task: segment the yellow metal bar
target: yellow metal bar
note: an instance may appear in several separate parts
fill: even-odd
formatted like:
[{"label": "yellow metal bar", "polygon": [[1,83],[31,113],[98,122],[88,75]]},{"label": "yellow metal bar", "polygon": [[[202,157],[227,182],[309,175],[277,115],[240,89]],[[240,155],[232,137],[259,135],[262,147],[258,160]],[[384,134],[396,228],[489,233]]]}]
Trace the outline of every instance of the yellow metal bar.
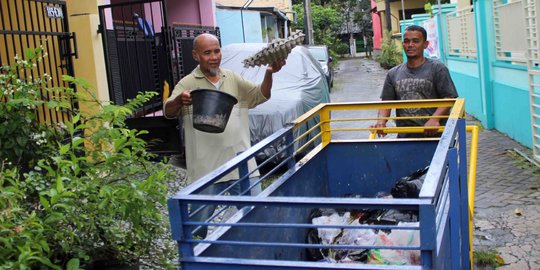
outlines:
[{"label": "yellow metal bar", "polygon": [[345,110],[369,110],[392,109],[415,108],[428,108],[451,107],[455,115],[461,115],[464,111],[464,100],[459,98],[455,99],[437,99],[415,100],[378,101],[355,103],[321,103],[303,115],[293,121],[294,125],[300,125],[304,123],[308,120],[317,115],[325,108],[328,112],[332,111]]},{"label": "yellow metal bar", "polygon": [[[322,135],[321,137],[323,146],[326,146],[331,140],[331,131],[346,131],[337,129],[332,130],[330,127],[330,122],[359,121],[376,120],[382,118],[366,118],[344,119],[331,119],[331,111],[348,110],[370,110],[390,109],[413,108],[419,108],[450,107],[451,109],[450,116],[439,116],[401,117],[393,117],[383,118],[389,120],[394,119],[411,119],[444,118],[449,117],[451,118],[464,116],[464,99],[456,98],[458,99],[440,99],[418,100],[377,101],[356,103],[322,103],[313,108],[309,111],[292,122],[297,127],[301,126],[314,117],[320,116],[319,122]],[[408,131],[400,131],[404,133]]]},{"label": "yellow metal bar", "polygon": [[331,118],[330,113],[330,109],[326,107],[324,108],[323,108],[320,114],[320,121],[324,124],[321,126],[322,140],[322,146],[324,147],[328,145],[330,143],[331,139],[331,135],[330,118]]},{"label": "yellow metal bar", "polygon": [[407,116],[397,117],[376,117],[356,118],[339,118],[331,119],[330,122],[346,122],[363,121],[378,120],[382,119],[389,120],[398,120],[419,119],[447,119],[450,117],[446,115],[447,116],[417,116],[411,117]]},{"label": "yellow metal bar", "polygon": [[293,121],[292,123],[297,127],[303,124],[304,124],[310,119],[316,116],[317,115],[319,115],[319,111],[320,111],[328,105],[327,103],[321,103],[307,112],[302,115]]},{"label": "yellow metal bar", "polygon": [[471,132],[470,157],[469,163],[468,186],[469,220],[469,229],[470,251],[470,255],[471,269],[473,269],[474,260],[473,255],[473,224],[474,216],[475,194],[476,182],[477,162],[478,140],[478,136],[479,130],[478,126],[467,126],[466,128],[467,132]]},{"label": "yellow metal bar", "polygon": [[427,108],[450,107],[456,107],[456,101],[461,99],[426,99],[424,100],[406,100],[384,101],[378,101],[355,103],[326,103],[322,106],[327,107],[332,111],[339,110],[368,110],[391,109],[416,108]]},{"label": "yellow metal bar", "polygon": [[455,103],[450,112],[449,117],[450,118],[463,118],[465,115],[465,100],[461,98],[459,99],[455,99]]},{"label": "yellow metal bar", "polygon": [[405,127],[395,127],[375,128],[363,128],[361,129],[373,131],[381,130],[385,133],[423,133],[425,129],[437,129],[438,132],[443,132],[444,128],[444,126],[435,126],[427,128],[423,126],[409,126]]},{"label": "yellow metal bar", "polygon": [[[301,153],[306,147],[310,145],[310,143],[311,143],[321,136],[321,133],[319,133],[303,145],[296,151],[295,150],[295,154]],[[324,148],[324,145],[323,146]]]},{"label": "yellow metal bar", "polygon": [[[309,134],[313,131],[318,128],[322,125],[322,122],[319,123],[312,127],[308,130],[300,135],[296,138],[295,137],[294,142],[298,142]],[[321,136],[320,131],[317,136]]]}]

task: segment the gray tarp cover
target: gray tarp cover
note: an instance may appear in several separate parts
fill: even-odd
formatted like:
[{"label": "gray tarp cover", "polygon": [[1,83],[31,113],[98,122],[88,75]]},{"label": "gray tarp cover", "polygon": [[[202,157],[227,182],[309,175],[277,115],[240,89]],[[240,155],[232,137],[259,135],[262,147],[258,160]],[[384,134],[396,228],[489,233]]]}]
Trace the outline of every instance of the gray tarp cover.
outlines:
[{"label": "gray tarp cover", "polygon": [[[272,96],[268,101],[250,110],[249,115],[251,138],[252,145],[262,140],[320,103],[330,102],[328,85],[321,66],[311,55],[307,49],[301,46],[296,46],[287,57],[287,63],[278,73],[273,74]],[[230,44],[222,48],[222,59],[221,66],[234,71],[253,83],[261,83],[265,74],[266,66],[245,68],[242,61],[268,45],[261,43],[253,43],[251,44]],[[274,153],[265,153],[267,157]],[[267,158],[262,156],[258,158]]]}]

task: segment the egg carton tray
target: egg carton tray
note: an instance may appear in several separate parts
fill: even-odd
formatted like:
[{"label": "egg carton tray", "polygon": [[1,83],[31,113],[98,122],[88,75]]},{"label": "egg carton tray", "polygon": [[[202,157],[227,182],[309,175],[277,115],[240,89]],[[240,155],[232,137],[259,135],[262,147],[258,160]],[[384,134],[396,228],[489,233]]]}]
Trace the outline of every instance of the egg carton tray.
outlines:
[{"label": "egg carton tray", "polygon": [[270,65],[273,63],[286,59],[288,55],[292,50],[295,46],[302,44],[305,38],[305,34],[298,30],[298,31],[293,32],[290,36],[285,39],[275,39],[264,48],[260,51],[253,55],[243,60],[244,68],[252,67],[264,65]]}]

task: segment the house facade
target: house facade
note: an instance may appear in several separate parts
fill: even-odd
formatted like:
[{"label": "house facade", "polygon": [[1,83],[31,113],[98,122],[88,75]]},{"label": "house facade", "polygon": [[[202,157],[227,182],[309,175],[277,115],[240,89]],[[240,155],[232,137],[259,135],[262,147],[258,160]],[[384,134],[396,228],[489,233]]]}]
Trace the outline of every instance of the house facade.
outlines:
[{"label": "house facade", "polygon": [[233,43],[263,43],[272,41],[274,39],[288,37],[290,30],[290,22],[293,14],[291,1],[283,0],[277,0],[273,1],[269,0],[240,1],[236,0],[218,0],[216,3],[216,15],[217,25],[220,29],[222,39],[221,42],[223,46]]},{"label": "house facade", "polygon": [[[427,27],[434,26],[431,33],[438,44],[438,55],[429,55],[440,60],[447,65],[460,97],[465,98],[466,112],[478,119],[485,128],[498,130],[511,138],[532,149],[534,158],[540,161],[540,83],[540,35],[540,4],[535,0],[475,0],[471,2],[433,6],[434,18],[427,14],[415,14],[408,20],[401,21],[401,30],[412,24]],[[430,34],[428,28],[428,39]]]},{"label": "house facade", "polygon": [[[120,105],[124,99],[131,97],[126,92],[153,91],[161,93],[165,84],[172,85],[186,72],[177,67],[173,80],[162,73],[171,68],[164,63],[166,57],[178,59],[178,56],[168,56],[164,53],[160,53],[160,48],[164,48],[164,37],[162,32],[168,27],[178,26],[203,27],[211,28],[216,26],[215,11],[215,2],[211,0],[130,1],[120,0],[66,0],[67,16],[69,21],[70,31],[76,32],[78,50],[85,53],[79,53],[78,57],[73,59],[74,65],[74,75],[85,79],[95,86],[94,95],[101,101],[112,101]],[[177,36],[176,51],[181,50],[183,41],[193,37],[184,30],[175,32],[185,36]],[[137,78],[144,78],[142,82],[137,85],[130,82],[141,80]],[[137,22],[143,22],[145,27],[137,27]],[[122,93],[114,92],[114,88],[119,88]],[[83,103],[80,109],[86,109]],[[121,74],[114,77],[110,74]],[[112,65],[118,61],[117,67]],[[86,111],[93,111],[89,107]],[[128,38],[130,32],[132,36]]]},{"label": "house facade", "polygon": [[[425,14],[425,10],[424,6],[426,2],[425,0],[390,0],[389,3],[390,11],[391,33],[393,34],[400,33],[401,29],[400,21],[405,20],[412,19],[412,16],[416,14]],[[386,31],[388,30],[387,19],[386,0],[370,0],[372,4],[372,11],[374,11],[372,15],[374,36],[373,39],[374,45],[374,49],[381,50],[382,38],[386,36]],[[470,0],[451,0],[450,2],[461,7],[470,6]]]}]

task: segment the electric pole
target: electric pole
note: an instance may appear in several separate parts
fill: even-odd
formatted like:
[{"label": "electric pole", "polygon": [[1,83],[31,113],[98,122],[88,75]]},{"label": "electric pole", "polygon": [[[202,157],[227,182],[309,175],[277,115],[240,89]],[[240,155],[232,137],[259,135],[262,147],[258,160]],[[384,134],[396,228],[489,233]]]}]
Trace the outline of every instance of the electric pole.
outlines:
[{"label": "electric pole", "polygon": [[392,31],[391,18],[391,13],[390,0],[385,0],[385,14],[387,29],[387,31]]},{"label": "electric pole", "polygon": [[311,0],[303,0],[304,4],[304,24],[306,33],[305,33],[308,46],[309,45],[313,45],[314,43],[313,33],[313,29],[311,13]]}]

